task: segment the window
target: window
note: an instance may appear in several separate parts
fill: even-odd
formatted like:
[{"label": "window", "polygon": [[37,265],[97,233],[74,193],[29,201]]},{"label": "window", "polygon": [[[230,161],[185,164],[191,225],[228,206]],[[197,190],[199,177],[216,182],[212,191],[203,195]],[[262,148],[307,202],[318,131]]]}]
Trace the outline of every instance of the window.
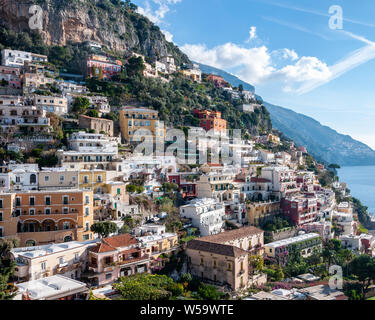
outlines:
[{"label": "window", "polygon": [[89,216],[89,209],[87,206],[85,209],[85,216]]},{"label": "window", "polygon": [[21,206],[21,198],[17,197],[16,200],[16,206]]},{"label": "window", "polygon": [[217,262],[215,259],[213,263],[213,268],[216,269],[217,267]]},{"label": "window", "polygon": [[49,176],[45,176],[44,179],[45,182],[49,182]]},{"label": "window", "polygon": [[65,205],[69,204],[69,196],[63,196],[63,204]]},{"label": "window", "polygon": [[3,237],[3,227],[0,227],[0,237]]},{"label": "window", "polygon": [[77,261],[75,262],[79,261],[79,253],[75,253],[74,261]]},{"label": "window", "polygon": [[85,230],[86,232],[89,231],[89,222],[86,222],[86,229]]},{"label": "window", "polygon": [[30,184],[34,184],[38,181],[36,181],[37,179],[35,174],[31,174],[30,177]]},{"label": "window", "polygon": [[68,214],[69,212],[69,208],[65,207],[63,209],[63,214]]},{"label": "window", "polygon": [[29,215],[35,215],[35,209],[29,209]]},{"label": "window", "polygon": [[50,215],[51,213],[51,209],[50,208],[46,208],[45,211],[45,212],[46,215]]},{"label": "window", "polygon": [[49,196],[45,197],[45,205],[51,205],[51,198],[52,197]]},{"label": "window", "polygon": [[63,222],[63,230],[69,230],[70,226],[69,222]]},{"label": "window", "polygon": [[89,180],[88,176],[84,176],[84,180],[83,178],[85,184],[87,184]]},{"label": "window", "polygon": [[85,204],[89,204],[90,203],[90,199],[89,196],[85,196]]},{"label": "window", "polygon": [[34,206],[35,204],[35,197],[30,197],[29,200],[29,204],[30,206]]},{"label": "window", "polygon": [[0,208],[3,208],[3,201],[4,200],[0,199]]},{"label": "window", "polygon": [[112,273],[108,273],[105,275],[106,279],[107,280],[108,280],[112,278]]},{"label": "window", "polygon": [[59,264],[64,264],[64,257],[59,257]]},{"label": "window", "polygon": [[102,177],[103,176],[99,175],[97,177],[97,182],[102,182]]},{"label": "window", "polygon": [[232,264],[230,263],[228,263],[228,271],[232,271]]},{"label": "window", "polygon": [[201,260],[200,265],[204,265],[204,259],[202,257]]},{"label": "window", "polygon": [[46,270],[46,262],[41,262],[41,270],[44,271]]},{"label": "window", "polygon": [[60,182],[62,182],[66,179],[65,178],[62,174],[59,178]]}]

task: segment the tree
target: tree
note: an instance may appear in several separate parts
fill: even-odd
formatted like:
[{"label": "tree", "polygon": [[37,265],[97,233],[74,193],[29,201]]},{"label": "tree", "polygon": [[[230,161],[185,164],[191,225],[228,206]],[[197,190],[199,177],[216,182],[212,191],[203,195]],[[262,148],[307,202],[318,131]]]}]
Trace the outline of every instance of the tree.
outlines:
[{"label": "tree", "polygon": [[129,234],[131,231],[130,227],[128,225],[124,224],[119,230],[118,233],[121,234]]},{"label": "tree", "polygon": [[127,73],[130,77],[138,75],[142,75],[144,70],[145,70],[145,66],[143,62],[143,58],[141,57],[132,57],[128,60],[128,64],[126,68],[127,72]]},{"label": "tree", "polygon": [[16,265],[15,261],[11,257],[10,253],[13,248],[18,246],[19,242],[18,239],[0,239],[0,300],[12,300],[16,293],[13,287],[8,283],[10,278],[13,274]]},{"label": "tree", "polygon": [[87,110],[90,105],[90,101],[85,97],[76,97],[72,107],[72,111],[75,113],[80,114],[82,114]]},{"label": "tree", "polygon": [[125,225],[129,227],[129,229],[133,229],[136,225],[136,223],[134,219],[135,218],[133,218],[129,215],[128,215],[123,218],[124,225],[125,227]]},{"label": "tree", "polygon": [[86,114],[87,116],[95,118],[99,118],[99,113],[98,111],[94,109],[91,109],[87,111]]},{"label": "tree", "polygon": [[368,289],[375,278],[375,259],[367,255],[361,255],[354,258],[349,264],[349,272],[356,277],[361,284],[361,299],[364,300]]},{"label": "tree", "polygon": [[172,191],[177,191],[179,188],[177,184],[166,182],[167,183],[163,183],[161,190],[168,193]]},{"label": "tree", "polygon": [[333,169],[339,169],[342,167],[340,165],[336,164],[330,164],[328,167],[328,168]]},{"label": "tree", "polygon": [[102,238],[108,237],[111,234],[117,232],[118,229],[116,224],[114,222],[108,221],[104,221],[106,222],[97,222],[92,225],[90,229],[93,232],[97,234]]},{"label": "tree", "polygon": [[254,255],[250,256],[249,257],[249,265],[251,268],[253,274],[263,271],[264,265],[264,260],[262,256]]},{"label": "tree", "polygon": [[133,276],[123,277],[119,279],[119,283],[113,284],[114,288],[120,292],[124,300],[168,300],[174,296],[180,296],[183,292],[183,288],[182,284],[175,283],[173,279],[165,275],[138,274]]},{"label": "tree", "polygon": [[199,288],[197,292],[201,299],[206,300],[219,300],[223,295],[223,293],[219,292],[217,288],[215,286],[211,285],[206,285],[202,283]]}]

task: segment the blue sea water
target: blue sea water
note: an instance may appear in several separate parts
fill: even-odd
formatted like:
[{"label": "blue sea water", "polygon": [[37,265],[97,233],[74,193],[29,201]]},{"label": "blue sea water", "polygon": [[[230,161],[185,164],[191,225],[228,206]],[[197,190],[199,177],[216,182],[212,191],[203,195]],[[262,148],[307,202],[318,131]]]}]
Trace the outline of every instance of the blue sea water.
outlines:
[{"label": "blue sea water", "polygon": [[348,187],[351,191],[352,196],[353,196],[361,201],[363,205],[368,206],[369,213],[375,216],[375,166],[357,166],[353,167],[343,167],[337,171],[341,182],[346,182]]}]

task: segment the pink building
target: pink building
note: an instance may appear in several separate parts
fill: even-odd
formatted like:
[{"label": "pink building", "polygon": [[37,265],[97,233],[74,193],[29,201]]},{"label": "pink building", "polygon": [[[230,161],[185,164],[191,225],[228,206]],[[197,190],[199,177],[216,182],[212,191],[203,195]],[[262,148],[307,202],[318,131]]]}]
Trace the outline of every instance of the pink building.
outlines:
[{"label": "pink building", "polygon": [[97,286],[101,286],[112,283],[121,277],[141,273],[149,272],[150,268],[150,262],[149,255],[145,254],[145,248],[140,248],[140,244],[137,239],[128,234],[125,234],[103,239],[94,247],[89,249],[89,269],[91,273],[89,279],[92,285]]},{"label": "pink building", "polygon": [[281,208],[284,215],[289,218],[292,223],[299,226],[315,221],[317,217],[318,212],[318,208],[317,197],[313,196],[305,194],[306,195],[292,196],[294,197],[283,198],[281,202]]},{"label": "pink building", "polygon": [[9,88],[20,89],[22,88],[22,81],[20,71],[20,69],[15,67],[1,66],[0,67],[0,81],[4,80],[8,82],[8,86]]}]

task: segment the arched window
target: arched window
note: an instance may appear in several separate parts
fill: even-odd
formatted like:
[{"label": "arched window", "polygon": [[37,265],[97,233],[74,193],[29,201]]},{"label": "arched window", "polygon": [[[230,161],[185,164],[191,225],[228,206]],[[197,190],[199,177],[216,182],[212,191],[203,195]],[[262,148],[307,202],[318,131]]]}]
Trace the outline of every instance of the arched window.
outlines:
[{"label": "arched window", "polygon": [[30,184],[35,184],[37,182],[36,179],[36,175],[35,174],[31,174],[30,177]]},{"label": "arched window", "polygon": [[65,237],[64,238],[64,242],[69,242],[73,241],[73,240],[71,236],[67,236]]}]

